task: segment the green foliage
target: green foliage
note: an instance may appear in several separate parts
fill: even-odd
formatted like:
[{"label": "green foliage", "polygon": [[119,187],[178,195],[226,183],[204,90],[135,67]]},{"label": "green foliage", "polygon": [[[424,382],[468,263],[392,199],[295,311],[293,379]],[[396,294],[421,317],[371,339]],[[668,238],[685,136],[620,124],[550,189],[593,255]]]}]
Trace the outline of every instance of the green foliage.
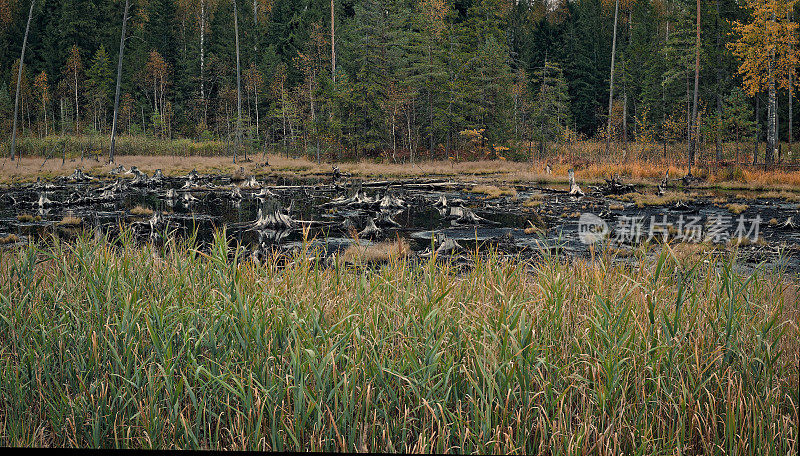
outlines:
[{"label": "green foliage", "polygon": [[568,127],[571,121],[571,114],[569,108],[569,98],[566,80],[560,67],[557,63],[547,61],[543,67],[534,72],[533,78],[536,89],[531,116],[531,121],[535,139],[543,143],[559,139]]},{"label": "green foliage", "polygon": [[104,46],[100,46],[90,63],[89,67],[86,71],[86,83],[89,97],[93,109],[101,114],[107,107],[112,95],[112,88],[114,81],[114,75],[109,58]]},{"label": "green foliage", "polygon": [[755,125],[752,106],[747,96],[743,90],[737,87],[733,89],[729,95],[724,100],[722,121],[725,131],[727,139],[739,141],[739,140],[749,138],[755,133]]},{"label": "green foliage", "polygon": [[[319,144],[340,156],[386,156],[389,150],[394,160],[406,160],[423,153],[438,159],[474,151],[458,132],[481,128],[491,144],[520,145],[537,130],[528,114],[534,98],[523,99],[515,91],[520,82],[513,77],[521,70],[530,77],[548,61],[560,65],[566,83],[570,128],[590,138],[606,120],[614,8],[599,0],[509,2],[500,0],[335,0],[334,9],[336,69],[330,69],[330,3],[301,0],[276,0],[259,3],[260,13],[255,15],[251,1],[238,1],[241,68],[255,67],[264,79],[264,94],[257,100],[244,98],[252,124],[259,117],[259,138],[300,151]],[[198,2],[171,0],[133,1],[122,79],[122,94],[131,94],[131,123],[144,132],[156,132],[151,119],[153,88],[142,75],[151,51],[158,51],[169,67],[169,89],[164,104],[171,103],[170,130],[194,139],[208,128],[216,138],[231,134],[236,83],[232,1],[205,1],[205,25],[201,31]],[[623,111],[627,112],[628,138],[681,139],[679,117],[691,111],[688,83],[693,75],[695,36],[695,1],[657,2],[639,0],[621,3],[617,40],[615,98],[615,123],[621,128]],[[31,75],[47,73],[53,98],[47,118],[60,126],[72,124],[77,111],[82,127],[92,121],[95,129],[105,130],[112,116],[106,81],[112,81],[124,2],[103,0],[39,0],[36,8],[26,56],[26,71]],[[741,82],[735,59],[727,45],[736,38],[730,34],[733,21],[750,22],[752,13],[731,0],[702,2],[700,100],[709,115],[721,118],[722,103]],[[8,25],[0,29],[0,75],[5,86],[12,81],[13,63],[19,56],[26,11],[16,3]],[[77,110],[62,71],[71,46],[77,45],[87,78],[79,84]],[[779,103],[783,136],[788,133],[785,103]],[[42,129],[26,125],[26,135]],[[284,88],[274,90],[280,73]],[[0,123],[7,123],[9,115],[0,112]],[[528,84],[534,97],[539,86]],[[764,118],[765,103],[756,115]],[[552,127],[545,136],[553,139]],[[794,123],[800,124],[796,109]]]}]

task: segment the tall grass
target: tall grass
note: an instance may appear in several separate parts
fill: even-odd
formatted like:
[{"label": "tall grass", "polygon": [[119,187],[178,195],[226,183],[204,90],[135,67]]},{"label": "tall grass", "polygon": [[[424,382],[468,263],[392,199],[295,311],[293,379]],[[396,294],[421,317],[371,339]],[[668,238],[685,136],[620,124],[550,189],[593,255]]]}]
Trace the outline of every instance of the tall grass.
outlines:
[{"label": "tall grass", "polygon": [[[111,138],[107,135],[94,135],[54,135],[41,138],[33,137],[25,137],[18,140],[17,147],[21,157],[43,157],[60,158],[65,157],[69,159],[84,156],[107,156]],[[196,141],[189,139],[161,139],[150,136],[140,135],[135,136],[121,135],[116,138],[116,149],[118,155],[159,156],[163,155],[186,156],[214,156],[228,154],[225,145],[222,141]],[[3,144],[3,149],[9,147]]]},{"label": "tall grass", "polygon": [[346,266],[342,260],[325,263],[310,250],[258,264],[244,261],[219,233],[207,253],[196,250],[192,243],[138,246],[127,237],[116,245],[86,237],[67,243],[57,240],[0,254],[0,445],[439,452],[654,454],[677,453],[796,454],[798,431],[798,309],[796,285],[768,272],[740,275],[730,259],[689,264],[665,251],[657,260],[626,267],[603,259],[575,262],[551,257],[532,263],[495,257],[475,258],[474,266],[465,271],[448,262],[395,260],[376,268]]}]

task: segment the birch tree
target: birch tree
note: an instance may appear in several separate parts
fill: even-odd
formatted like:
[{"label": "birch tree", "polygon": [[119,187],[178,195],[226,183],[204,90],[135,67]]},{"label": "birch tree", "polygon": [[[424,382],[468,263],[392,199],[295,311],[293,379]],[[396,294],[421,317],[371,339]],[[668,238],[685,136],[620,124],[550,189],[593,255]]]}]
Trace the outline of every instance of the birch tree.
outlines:
[{"label": "birch tree", "polygon": [[18,69],[14,110],[12,131],[11,148],[11,160],[15,160],[16,153],[15,149],[16,137],[17,123],[20,89],[24,64],[24,60],[31,19],[33,15],[35,0],[32,0],[26,25],[25,31],[19,64],[19,69]]},{"label": "birch tree", "polygon": [[737,39],[727,45],[741,62],[737,72],[742,75],[744,88],[750,97],[767,90],[768,92],[767,148],[765,152],[765,165],[773,164],[778,142],[777,98],[776,93],[777,88],[789,89],[795,80],[794,75],[800,62],[797,50],[797,30],[798,24],[790,20],[789,12],[793,9],[798,0],[746,0],[747,7],[753,11],[751,22],[734,22],[734,33]]}]

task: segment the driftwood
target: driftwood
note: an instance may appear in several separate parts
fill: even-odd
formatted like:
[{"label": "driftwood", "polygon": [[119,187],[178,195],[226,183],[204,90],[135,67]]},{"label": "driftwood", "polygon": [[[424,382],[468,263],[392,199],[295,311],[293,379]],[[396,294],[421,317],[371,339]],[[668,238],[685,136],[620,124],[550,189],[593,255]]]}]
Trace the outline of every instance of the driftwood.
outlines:
[{"label": "driftwood", "polygon": [[38,201],[34,203],[34,206],[39,206],[37,207],[41,208],[60,206],[60,203],[52,201],[47,197],[46,192],[44,192],[39,194]]},{"label": "driftwood", "polygon": [[798,224],[795,223],[792,216],[789,216],[786,221],[778,226],[780,228],[784,230],[795,230],[798,228]]},{"label": "driftwood", "polygon": [[405,201],[400,198],[393,195],[387,192],[379,202],[379,207],[382,209],[394,209],[407,207]]},{"label": "driftwood", "polygon": [[251,176],[240,185],[240,188],[245,189],[257,189],[261,187],[261,185],[254,176]]},{"label": "driftwood", "polygon": [[664,178],[658,186],[658,194],[659,196],[663,196],[666,192],[669,186],[669,170],[667,170]]},{"label": "driftwood", "polygon": [[260,199],[273,198],[278,196],[272,192],[268,189],[264,187],[263,186],[259,192],[259,193],[254,194],[253,196]]},{"label": "driftwood", "polygon": [[109,175],[116,175],[123,174],[127,172],[124,167],[125,166],[120,165],[116,167],[109,171]]},{"label": "driftwood", "polygon": [[362,238],[372,238],[380,236],[382,234],[382,230],[376,226],[374,219],[370,217],[368,220],[366,225],[364,229],[358,233],[358,236]]},{"label": "driftwood", "polygon": [[79,183],[84,182],[89,182],[97,179],[96,178],[86,175],[80,168],[76,168],[73,174],[67,177],[68,181]]},{"label": "driftwood", "polygon": [[237,201],[243,199],[243,196],[239,187],[235,186],[233,186],[229,195],[230,198]]},{"label": "driftwood", "polygon": [[155,171],[153,176],[150,180],[151,183],[157,184],[161,184],[165,178],[161,169],[160,168]]},{"label": "driftwood", "polygon": [[296,222],[285,212],[281,208],[279,203],[275,200],[269,200],[265,205],[263,210],[259,208],[257,219],[253,224],[256,228],[263,229],[272,229],[285,230],[294,228]]},{"label": "driftwood", "polygon": [[388,227],[397,228],[401,226],[399,223],[392,219],[389,213],[383,212],[379,212],[374,220],[375,224],[380,227]]},{"label": "driftwood", "polygon": [[499,225],[499,223],[481,217],[476,214],[471,210],[467,208],[459,208],[461,213],[459,217],[450,224],[457,225],[479,225],[483,224],[494,225]]},{"label": "driftwood", "polygon": [[575,196],[580,196],[578,197],[585,196],[583,192],[577,184],[575,180],[574,174],[574,170],[570,169],[568,174],[569,178],[569,194]]},{"label": "driftwood", "polygon": [[602,186],[598,187],[598,190],[604,195],[619,195],[628,193],[636,191],[634,185],[626,184],[622,183],[621,179],[619,175],[613,176],[612,174],[611,179],[605,179],[606,183]]}]

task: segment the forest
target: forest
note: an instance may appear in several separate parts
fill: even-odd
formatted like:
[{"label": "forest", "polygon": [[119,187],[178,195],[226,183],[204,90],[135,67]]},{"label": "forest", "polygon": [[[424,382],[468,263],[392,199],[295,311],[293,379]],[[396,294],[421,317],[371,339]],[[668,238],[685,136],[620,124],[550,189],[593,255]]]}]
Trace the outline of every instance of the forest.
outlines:
[{"label": "forest", "polygon": [[[677,143],[692,155],[701,148],[720,158],[721,143],[737,143],[757,162],[793,161],[792,143],[798,115],[792,106],[798,66],[796,0],[551,0],[547,1],[471,0],[132,0],[1,0],[0,9],[0,123],[5,139],[11,135],[18,81],[19,91],[17,136],[32,138],[60,135],[109,135],[113,125],[115,98],[118,102],[117,134],[232,142],[256,150],[267,149],[325,159],[384,157],[400,162],[417,158],[479,158],[526,159],[545,152],[554,143],[592,140],[601,153],[617,157],[632,143],[652,144],[655,151]],[[127,16],[123,59],[119,59],[123,17]],[[18,64],[31,14],[22,72]],[[119,97],[115,97],[118,62],[121,66]]]}]

